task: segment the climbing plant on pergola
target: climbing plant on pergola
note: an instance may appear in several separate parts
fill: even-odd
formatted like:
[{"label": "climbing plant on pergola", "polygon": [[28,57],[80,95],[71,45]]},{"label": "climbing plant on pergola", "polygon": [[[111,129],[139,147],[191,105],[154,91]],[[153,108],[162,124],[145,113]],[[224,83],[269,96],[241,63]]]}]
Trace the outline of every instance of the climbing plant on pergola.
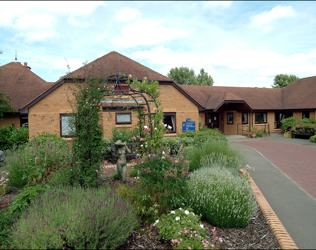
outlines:
[{"label": "climbing plant on pergola", "polygon": [[[108,76],[106,83],[106,89],[112,88],[109,92],[104,90],[105,96],[128,96],[132,98],[135,102],[137,109],[143,108],[145,111],[147,108],[147,113],[144,114],[144,119],[143,124],[145,124],[146,116],[148,116],[148,118],[150,129],[150,137],[152,140],[153,134],[153,125],[154,127],[158,124],[153,124],[153,120],[157,112],[152,113],[151,110],[150,103],[154,103],[156,111],[158,111],[158,107],[159,103],[156,99],[153,94],[146,90],[145,85],[141,86],[137,89],[132,87],[137,86],[138,80],[136,79],[131,83],[130,81],[131,75],[121,74],[117,71],[115,75]],[[143,80],[144,84],[147,84],[147,79],[146,76]],[[141,98],[145,102],[141,102],[137,98]],[[127,86],[123,86],[122,83],[127,84]],[[112,87],[108,86],[111,84],[115,85]]]}]

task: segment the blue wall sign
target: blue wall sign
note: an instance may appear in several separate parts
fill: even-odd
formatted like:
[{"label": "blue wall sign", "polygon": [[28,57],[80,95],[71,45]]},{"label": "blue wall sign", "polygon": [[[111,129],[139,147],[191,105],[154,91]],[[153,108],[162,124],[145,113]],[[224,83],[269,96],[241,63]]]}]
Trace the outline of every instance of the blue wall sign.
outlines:
[{"label": "blue wall sign", "polygon": [[192,119],[188,118],[187,117],[186,122],[182,122],[182,132],[191,131],[195,131],[195,121],[191,121],[191,120]]}]

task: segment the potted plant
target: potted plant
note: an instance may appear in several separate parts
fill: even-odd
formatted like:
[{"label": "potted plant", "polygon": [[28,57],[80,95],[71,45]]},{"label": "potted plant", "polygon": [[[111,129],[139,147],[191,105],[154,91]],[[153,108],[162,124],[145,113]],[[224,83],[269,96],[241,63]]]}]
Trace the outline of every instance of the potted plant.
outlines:
[{"label": "potted plant", "polygon": [[254,126],[251,130],[251,138],[256,138],[257,128]]}]

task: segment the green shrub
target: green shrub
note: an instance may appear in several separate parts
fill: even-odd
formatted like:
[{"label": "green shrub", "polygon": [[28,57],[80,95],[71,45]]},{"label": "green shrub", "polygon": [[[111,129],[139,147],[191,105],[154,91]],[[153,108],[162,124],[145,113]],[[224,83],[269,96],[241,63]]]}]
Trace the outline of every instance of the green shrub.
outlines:
[{"label": "green shrub", "polygon": [[227,169],[212,167],[214,168],[203,168],[191,174],[186,191],[184,195],[188,206],[192,208],[196,214],[202,214],[202,218],[208,220],[213,225],[221,227],[243,227],[247,225],[249,221],[257,210],[256,202],[249,182],[244,178],[239,176],[235,176]]},{"label": "green shrub", "polygon": [[53,172],[65,165],[66,163],[71,162],[71,155],[69,147],[67,143],[55,144],[54,142],[50,142],[48,137],[46,143],[38,143],[36,138],[32,140],[32,147],[28,146],[20,148],[5,151],[6,157],[6,168],[10,173],[9,178],[11,186],[15,188],[22,188],[27,185],[28,186],[36,185],[38,183],[47,182],[50,177],[51,172]]},{"label": "green shrub", "polygon": [[103,138],[101,142],[102,146],[101,150],[102,156],[102,160],[106,160],[110,158],[111,156],[111,146],[112,140],[107,138]]},{"label": "green shrub", "polygon": [[309,140],[312,142],[316,143],[316,135],[312,136],[311,136]]},{"label": "green shrub", "polygon": [[170,149],[172,154],[178,154],[180,148],[182,144],[183,146],[181,147],[186,147],[191,145],[194,143],[194,139],[190,137],[165,137],[163,141],[164,142],[164,146],[162,147]]},{"label": "green shrub", "polygon": [[41,192],[45,192],[49,187],[49,185],[45,184],[38,184],[38,185],[31,187],[26,188],[21,191],[18,195],[13,198],[13,202],[9,208],[9,212],[14,215],[18,215],[25,211],[25,210],[31,203],[34,198],[38,196]]},{"label": "green shrub", "polygon": [[214,152],[210,154],[205,156],[201,159],[201,167],[216,167],[220,166],[229,170],[234,175],[239,175],[239,169],[243,167],[244,165],[244,160],[241,158],[234,155],[232,156],[222,154],[224,153],[218,152]]},{"label": "green shrub", "polygon": [[197,146],[202,144],[203,142],[208,141],[223,141],[227,142],[225,135],[224,135],[217,129],[211,129],[205,128],[198,131],[192,132],[186,132],[182,134],[177,134],[177,137],[184,138],[188,137],[193,138],[193,145]]},{"label": "green shrub", "polygon": [[298,123],[293,126],[292,127],[290,131],[294,133],[295,134],[306,134],[309,133],[305,130],[310,128],[314,129],[314,134],[316,131],[316,124],[310,124],[302,123]]},{"label": "green shrub", "polygon": [[[160,206],[159,209],[159,215],[169,210],[182,204],[183,200],[181,193],[185,186],[188,175],[188,165],[185,163],[183,158],[176,162],[175,158],[168,155],[161,149],[161,153],[157,154],[147,154],[142,157],[136,158],[136,166],[134,166],[141,181],[139,185],[140,189],[145,192],[143,195],[145,200],[150,200],[150,197],[156,197],[156,200]],[[146,207],[154,205],[143,202]]]},{"label": "green shrub", "polygon": [[0,150],[4,151],[5,150],[13,148],[15,146],[22,145],[28,142],[29,137],[28,132],[28,128],[27,128],[23,126],[20,128],[15,128],[13,123],[10,127],[6,125],[1,129],[0,130]]},{"label": "green shrub", "polygon": [[17,218],[15,215],[10,214],[10,212],[5,210],[0,210],[0,249],[8,249],[10,248],[10,244],[8,242],[8,236],[10,236],[9,230]]},{"label": "green shrub", "polygon": [[61,186],[50,189],[34,199],[28,210],[23,213],[17,223],[15,223],[12,229],[12,235],[10,242],[13,248],[26,249],[39,249],[66,248],[84,249],[115,248],[124,243],[138,222],[132,206],[121,198],[113,191],[105,188],[99,189],[84,189],[79,187]]},{"label": "green shrub", "polygon": [[307,124],[312,124],[316,125],[316,121],[315,120],[310,118],[306,118],[298,120],[297,121],[294,117],[290,117],[282,120],[282,124],[281,129],[288,130],[290,130],[294,125],[302,123]]},{"label": "green shrub", "polygon": [[192,146],[185,148],[184,147],[183,155],[184,153],[186,159],[190,161],[190,170],[191,172],[196,170],[202,167],[201,162],[202,158],[209,155],[213,153],[217,155],[221,154],[229,157],[239,159],[238,161],[242,162],[243,158],[239,151],[233,147],[225,141],[218,141],[214,140],[216,141],[207,141],[202,144],[203,145],[197,146]]},{"label": "green shrub", "polygon": [[51,134],[47,132],[46,132],[42,134],[38,134],[38,136],[32,138],[28,145],[31,146],[33,145],[34,138],[36,138],[36,140],[38,143],[39,144],[45,144],[47,140],[48,139],[52,144],[52,141],[55,145],[60,144],[64,145],[64,147],[67,143],[67,141],[60,137],[55,134]]},{"label": "green shrub", "polygon": [[124,126],[125,127],[119,128],[113,127],[112,130],[113,138],[112,136],[112,141],[115,142],[119,140],[120,140],[123,142],[127,141],[126,142],[130,143],[134,142],[132,138],[134,136],[139,136],[139,131],[137,128],[133,129],[130,129]]}]

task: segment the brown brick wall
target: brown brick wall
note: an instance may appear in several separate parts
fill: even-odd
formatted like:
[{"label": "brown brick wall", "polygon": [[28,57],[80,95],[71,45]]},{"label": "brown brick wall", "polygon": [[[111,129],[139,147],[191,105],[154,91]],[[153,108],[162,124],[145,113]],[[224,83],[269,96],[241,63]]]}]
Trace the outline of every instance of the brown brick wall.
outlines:
[{"label": "brown brick wall", "polygon": [[[29,132],[30,138],[42,133],[47,132],[60,136],[60,113],[72,113],[72,109],[68,100],[73,100],[72,94],[67,85],[64,84],[59,87],[41,100],[29,109]],[[199,117],[198,107],[188,99],[180,92],[171,85],[160,85],[161,90],[161,94],[159,98],[161,105],[159,108],[166,112],[176,112],[176,133],[182,133],[182,122],[187,120],[185,118],[191,118],[191,121],[196,121],[196,128],[198,131]],[[100,122],[102,128],[104,132],[104,137],[108,138],[112,138],[112,126],[121,127],[123,125],[115,125],[115,113],[123,112],[127,111],[121,111],[113,112],[107,111],[102,113],[102,118]],[[132,112],[132,124],[126,126],[133,128],[137,123],[137,112]],[[154,105],[151,105],[151,109],[154,110]]]},{"label": "brown brick wall", "polygon": [[2,118],[5,120],[1,120],[0,123],[0,129],[4,127],[6,125],[10,126],[13,123],[16,128],[20,128],[20,114],[4,114],[4,116]]}]

